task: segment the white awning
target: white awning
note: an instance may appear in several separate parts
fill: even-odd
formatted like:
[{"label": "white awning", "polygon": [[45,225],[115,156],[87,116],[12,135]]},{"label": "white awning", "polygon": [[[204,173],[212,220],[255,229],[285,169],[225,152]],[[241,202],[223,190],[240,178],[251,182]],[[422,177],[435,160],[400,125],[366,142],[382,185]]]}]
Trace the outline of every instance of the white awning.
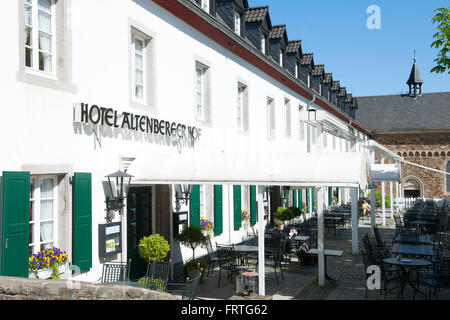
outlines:
[{"label": "white awning", "polygon": [[371,179],[373,182],[380,181],[391,182],[389,181],[396,182],[400,182],[400,165],[396,164],[372,164],[371,167]]},{"label": "white awning", "polygon": [[312,186],[337,186],[366,188],[370,179],[370,163],[368,157],[365,153],[294,153],[255,155],[226,154],[222,153],[207,154],[191,152],[176,154],[152,154],[138,157],[130,166],[127,172],[135,177],[131,180],[135,183],[144,182],[159,184],[195,183],[200,184],[236,184],[259,185]]}]

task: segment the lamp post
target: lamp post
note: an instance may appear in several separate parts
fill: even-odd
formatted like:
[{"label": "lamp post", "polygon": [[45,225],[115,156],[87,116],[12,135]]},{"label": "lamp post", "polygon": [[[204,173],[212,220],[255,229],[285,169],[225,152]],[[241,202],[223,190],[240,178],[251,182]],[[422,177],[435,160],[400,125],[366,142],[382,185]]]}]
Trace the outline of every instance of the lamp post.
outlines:
[{"label": "lamp post", "polygon": [[106,196],[107,218],[106,217],[107,222],[111,222],[112,218],[110,214],[111,211],[119,211],[119,214],[122,214],[122,209],[124,205],[124,200],[127,195],[131,180],[133,176],[125,172],[119,170],[104,177],[108,178],[108,182],[110,191],[110,196]]}]

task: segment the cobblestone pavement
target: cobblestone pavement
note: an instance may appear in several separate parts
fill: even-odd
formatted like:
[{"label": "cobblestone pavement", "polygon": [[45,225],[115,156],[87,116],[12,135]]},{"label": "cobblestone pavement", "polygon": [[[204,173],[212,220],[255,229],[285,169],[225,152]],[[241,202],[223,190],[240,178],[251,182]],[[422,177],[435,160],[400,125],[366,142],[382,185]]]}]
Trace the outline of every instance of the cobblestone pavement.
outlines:
[{"label": "cobblestone pavement", "polygon": [[[366,285],[365,271],[361,255],[352,255],[351,228],[342,230],[338,235],[326,234],[325,241],[325,249],[344,250],[343,257],[327,257],[327,273],[337,281],[333,284],[327,281],[324,288],[319,287],[317,281],[317,263],[310,263],[302,265],[295,261],[285,267],[283,280],[278,270],[279,282],[278,284],[272,268],[266,266],[266,295],[270,295],[274,299],[289,300],[293,299],[308,300],[384,300],[384,291],[381,295],[379,290],[369,290],[365,299]],[[226,279],[226,275],[222,274],[220,288],[217,287],[218,281],[218,268],[206,279],[198,290],[199,299],[228,299],[235,294],[235,284]],[[386,219],[387,225],[383,227],[381,218],[377,218],[376,222],[383,240],[390,244],[395,235],[394,219]],[[370,230],[370,220],[364,219],[359,221],[359,248],[363,247],[360,239]],[[441,300],[450,300],[450,289],[441,289],[439,296]],[[398,299],[399,287],[389,292],[387,296],[388,301]],[[408,286],[404,292],[404,300],[413,299],[413,290]],[[428,295],[428,288],[423,285],[419,288]],[[422,295],[416,294],[415,299],[420,300],[426,299]],[[393,283],[389,285],[389,290],[397,285]]]}]

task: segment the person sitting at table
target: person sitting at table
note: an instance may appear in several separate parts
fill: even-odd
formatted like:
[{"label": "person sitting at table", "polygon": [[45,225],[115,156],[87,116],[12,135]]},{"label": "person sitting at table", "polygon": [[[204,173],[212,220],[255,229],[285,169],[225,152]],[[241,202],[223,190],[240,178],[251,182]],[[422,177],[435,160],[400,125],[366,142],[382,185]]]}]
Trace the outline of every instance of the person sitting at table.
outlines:
[{"label": "person sitting at table", "polygon": [[283,222],[280,220],[275,223],[276,229],[274,233],[281,237],[281,239],[286,240],[285,245],[286,252],[296,254],[301,264],[303,260],[303,255],[309,250],[306,243],[302,243],[299,247],[296,242],[295,237],[297,233],[296,229],[292,228],[286,228]]}]

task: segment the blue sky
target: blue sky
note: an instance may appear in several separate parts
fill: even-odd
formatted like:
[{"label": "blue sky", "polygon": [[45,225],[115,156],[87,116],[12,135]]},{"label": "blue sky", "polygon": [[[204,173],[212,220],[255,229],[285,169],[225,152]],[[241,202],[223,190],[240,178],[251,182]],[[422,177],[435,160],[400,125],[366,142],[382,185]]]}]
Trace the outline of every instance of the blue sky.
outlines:
[{"label": "blue sky", "polygon": [[[450,75],[431,73],[438,50],[430,47],[437,27],[432,23],[435,8],[449,7],[449,0],[323,0],[317,1],[295,0],[249,0],[249,7],[268,5],[272,24],[286,24],[289,40],[302,40],[302,48],[305,53],[313,52],[315,64],[325,64],[325,72],[332,72],[334,80],[340,80],[342,85],[355,96],[364,96],[405,93],[408,89],[406,84],[413,64],[414,50],[416,50],[417,63],[424,82],[423,91],[428,92],[450,91]],[[380,10],[381,29],[370,30],[367,26],[367,21],[372,15],[366,11],[370,5],[377,5]]]}]

